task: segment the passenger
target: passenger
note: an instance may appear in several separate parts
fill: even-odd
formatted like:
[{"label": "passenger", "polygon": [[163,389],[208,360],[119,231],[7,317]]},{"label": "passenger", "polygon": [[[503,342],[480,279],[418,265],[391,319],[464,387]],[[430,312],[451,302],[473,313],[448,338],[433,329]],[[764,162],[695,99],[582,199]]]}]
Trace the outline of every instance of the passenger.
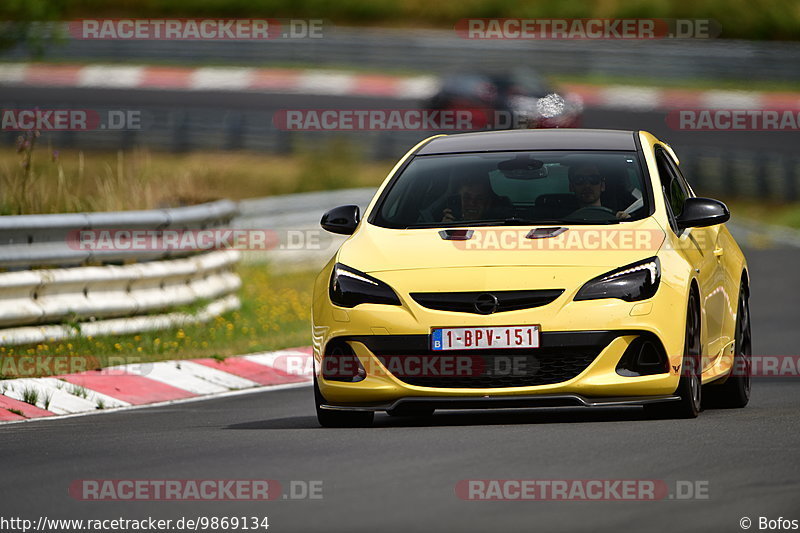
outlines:
[{"label": "passenger", "polygon": [[[591,207],[604,207],[601,202],[601,196],[605,189],[605,179],[596,165],[586,163],[569,169],[569,183],[570,191],[574,193],[579,203],[579,209]],[[624,219],[631,218],[629,214],[622,211],[617,211],[615,215],[617,219]]]}]

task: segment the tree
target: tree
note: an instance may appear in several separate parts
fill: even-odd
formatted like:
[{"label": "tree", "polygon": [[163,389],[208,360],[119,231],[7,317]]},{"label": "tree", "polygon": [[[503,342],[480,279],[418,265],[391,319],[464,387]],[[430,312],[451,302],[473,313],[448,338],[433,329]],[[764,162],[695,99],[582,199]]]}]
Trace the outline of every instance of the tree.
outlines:
[{"label": "tree", "polygon": [[62,20],[66,7],[66,0],[1,0],[0,5],[0,50],[21,46],[25,47],[30,56],[42,56],[47,45],[62,40]]}]

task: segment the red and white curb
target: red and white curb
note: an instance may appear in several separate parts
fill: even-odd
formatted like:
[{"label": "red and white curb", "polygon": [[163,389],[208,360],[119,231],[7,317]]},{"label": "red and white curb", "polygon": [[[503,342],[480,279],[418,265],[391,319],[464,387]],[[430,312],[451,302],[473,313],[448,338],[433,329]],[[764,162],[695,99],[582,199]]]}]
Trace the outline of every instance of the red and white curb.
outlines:
[{"label": "red and white curb", "polygon": [[[439,87],[439,79],[434,76],[403,76],[326,70],[232,67],[204,67],[198,68],[151,66],[28,64],[7,63],[0,65],[0,85],[10,86],[203,91],[242,91],[272,93],[291,93],[313,95],[337,95],[420,100],[432,96]],[[581,84],[563,84],[564,91],[580,96],[587,107],[629,110],[694,109],[718,108],[729,109],[800,109],[800,93],[681,89],[670,89],[630,86],[600,86]]]},{"label": "red and white curb", "polygon": [[432,76],[407,77],[377,74],[357,74],[346,72],[306,69],[270,69],[239,67],[209,67],[195,68],[143,66],[16,64],[0,64],[0,85],[13,86],[132,89],[278,92],[314,95],[354,95],[411,99],[419,99],[431,96],[438,87],[437,79]]},{"label": "red and white curb", "polygon": [[47,417],[104,412],[132,407],[201,399],[231,394],[308,385],[312,379],[312,352],[310,347],[299,348],[231,357],[221,360],[210,358],[122,365],[91,371],[41,378],[20,378],[0,381],[0,422],[16,422]]}]

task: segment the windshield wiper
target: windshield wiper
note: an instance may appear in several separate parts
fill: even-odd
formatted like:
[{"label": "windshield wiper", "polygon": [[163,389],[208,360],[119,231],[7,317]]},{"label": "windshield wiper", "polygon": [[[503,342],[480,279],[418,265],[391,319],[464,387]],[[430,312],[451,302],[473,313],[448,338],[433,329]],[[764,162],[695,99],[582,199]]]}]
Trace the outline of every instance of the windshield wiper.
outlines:
[{"label": "windshield wiper", "polygon": [[526,219],[515,217],[510,217],[510,218],[490,220],[482,220],[469,223],[465,220],[465,225],[474,226],[501,226],[499,225],[516,226],[545,225],[552,224],[559,224],[563,222],[559,220],[538,220]]},{"label": "windshield wiper", "polygon": [[491,226],[496,225],[519,226],[532,226],[555,225],[580,225],[603,224],[615,224],[620,221],[616,219],[608,220],[599,220],[595,221],[589,220],[548,219],[526,219],[514,217],[503,219],[482,221],[478,221],[471,224],[465,223],[465,226]]}]

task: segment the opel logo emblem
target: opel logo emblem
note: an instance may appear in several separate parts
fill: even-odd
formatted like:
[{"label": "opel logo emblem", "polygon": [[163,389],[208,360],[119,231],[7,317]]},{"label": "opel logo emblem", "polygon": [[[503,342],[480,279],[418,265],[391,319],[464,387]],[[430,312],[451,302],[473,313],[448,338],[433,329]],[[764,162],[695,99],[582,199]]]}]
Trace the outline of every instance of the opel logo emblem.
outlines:
[{"label": "opel logo emblem", "polygon": [[495,313],[499,305],[498,299],[494,294],[488,293],[483,293],[477,297],[474,303],[474,307],[477,312],[481,314],[490,314]]}]

